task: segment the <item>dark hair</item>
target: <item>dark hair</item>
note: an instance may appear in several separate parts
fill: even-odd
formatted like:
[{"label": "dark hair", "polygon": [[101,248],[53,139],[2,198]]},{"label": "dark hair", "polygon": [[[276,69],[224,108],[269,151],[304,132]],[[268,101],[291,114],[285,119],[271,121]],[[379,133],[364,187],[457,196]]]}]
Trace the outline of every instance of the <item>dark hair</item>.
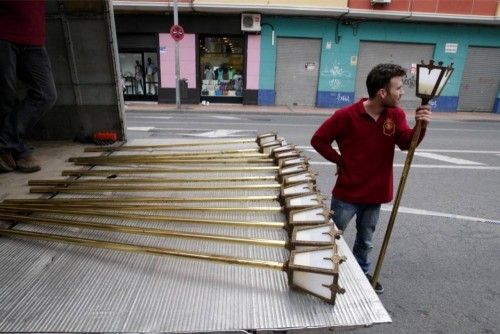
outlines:
[{"label": "dark hair", "polygon": [[369,96],[370,99],[374,98],[379,90],[383,88],[387,88],[392,78],[406,75],[406,70],[399,65],[387,63],[383,64],[380,64],[374,67],[369,73],[366,80],[366,84]]}]

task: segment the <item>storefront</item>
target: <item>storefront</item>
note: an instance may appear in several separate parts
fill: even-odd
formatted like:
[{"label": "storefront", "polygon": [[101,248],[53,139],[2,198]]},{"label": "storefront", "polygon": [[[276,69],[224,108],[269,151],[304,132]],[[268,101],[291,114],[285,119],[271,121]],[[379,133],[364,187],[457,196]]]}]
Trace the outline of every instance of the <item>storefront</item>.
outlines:
[{"label": "storefront", "polygon": [[[260,35],[243,32],[241,28],[241,15],[180,15],[179,21],[185,32],[184,37],[179,43],[180,91],[181,103],[200,103],[204,101],[222,103],[233,103],[256,104],[259,78],[260,44]],[[173,23],[171,16],[144,15],[116,15],[123,92],[126,100],[156,100],[162,103],[175,103],[175,43],[168,32]]]},{"label": "storefront", "polygon": [[156,50],[150,50],[146,51],[142,50],[119,50],[121,83],[123,94],[125,100],[157,100],[158,96],[158,79],[159,73],[157,55]]},{"label": "storefront", "polygon": [[201,101],[218,102],[242,103],[243,97],[244,79],[244,40],[243,36],[228,36],[206,35],[199,35],[198,53],[199,55],[199,69],[201,86],[200,97]]},{"label": "storefront", "polygon": [[158,39],[157,34],[151,33],[120,33],[118,37],[119,58],[121,86],[125,100],[135,100],[156,101],[158,97],[159,82],[160,76],[158,57]]}]

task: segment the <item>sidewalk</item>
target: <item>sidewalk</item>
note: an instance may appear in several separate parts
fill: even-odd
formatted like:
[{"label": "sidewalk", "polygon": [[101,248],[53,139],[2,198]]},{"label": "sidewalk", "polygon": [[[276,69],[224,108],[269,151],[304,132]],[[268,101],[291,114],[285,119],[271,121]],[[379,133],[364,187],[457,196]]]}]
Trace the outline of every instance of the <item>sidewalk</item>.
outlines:
[{"label": "sidewalk", "polygon": [[[297,106],[269,106],[249,105],[235,104],[211,103],[210,105],[194,104],[185,104],[181,105],[180,112],[211,112],[243,114],[282,114],[305,115],[323,115],[326,117],[331,114],[337,109]],[[500,121],[500,113],[470,112],[433,112],[433,120],[481,121]],[[177,112],[176,104],[163,104],[155,102],[128,101],[125,105],[125,112]],[[407,115],[409,119],[414,116],[414,111],[408,111]]]}]

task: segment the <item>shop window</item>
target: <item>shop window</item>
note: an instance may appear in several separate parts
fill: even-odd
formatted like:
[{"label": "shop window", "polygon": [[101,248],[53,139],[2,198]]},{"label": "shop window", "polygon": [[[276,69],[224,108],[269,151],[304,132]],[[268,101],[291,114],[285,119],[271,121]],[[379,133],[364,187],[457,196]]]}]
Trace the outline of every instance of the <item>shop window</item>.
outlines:
[{"label": "shop window", "polygon": [[244,55],[243,51],[244,37],[216,36],[201,36],[199,42],[201,84],[201,93],[202,99],[206,97],[219,97],[223,98],[234,97],[242,97],[244,85],[243,80]]},{"label": "shop window", "polygon": [[120,52],[119,56],[120,60],[121,84],[125,99],[146,99],[157,98],[158,90],[158,67],[157,54],[154,52]]}]

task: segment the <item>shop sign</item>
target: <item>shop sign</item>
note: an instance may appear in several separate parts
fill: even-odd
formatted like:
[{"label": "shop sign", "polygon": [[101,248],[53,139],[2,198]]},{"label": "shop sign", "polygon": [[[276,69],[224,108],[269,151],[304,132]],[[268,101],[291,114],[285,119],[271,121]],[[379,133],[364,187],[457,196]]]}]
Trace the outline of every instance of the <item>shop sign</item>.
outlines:
[{"label": "shop sign", "polygon": [[446,43],[445,46],[445,53],[457,53],[458,45],[457,43]]},{"label": "shop sign", "polygon": [[417,69],[417,65],[416,63],[412,63],[410,69],[410,73],[414,75],[416,75]]}]

